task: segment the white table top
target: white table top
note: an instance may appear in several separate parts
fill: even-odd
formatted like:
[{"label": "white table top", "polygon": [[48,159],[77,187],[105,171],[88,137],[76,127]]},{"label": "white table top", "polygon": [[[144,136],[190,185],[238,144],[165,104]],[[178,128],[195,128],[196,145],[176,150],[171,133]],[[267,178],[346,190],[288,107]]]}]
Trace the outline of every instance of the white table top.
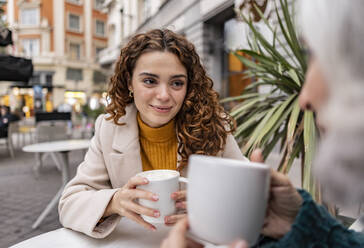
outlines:
[{"label": "white table top", "polygon": [[97,248],[128,248],[132,247],[145,248],[149,248],[160,247],[161,242],[167,235],[171,227],[168,227],[163,224],[157,227],[157,231],[151,231],[144,228],[132,221],[126,218],[123,218],[115,230],[107,237],[103,239],[95,239],[78,232],[63,228],[58,229],[32,238],[12,246],[12,248],[26,248],[43,247],[62,248],[66,247],[73,248]]},{"label": "white table top", "polygon": [[69,140],[65,140],[46,142],[33,144],[23,147],[23,151],[26,152],[59,152],[75,150],[86,149],[90,146],[90,140],[86,139],[71,139]]}]

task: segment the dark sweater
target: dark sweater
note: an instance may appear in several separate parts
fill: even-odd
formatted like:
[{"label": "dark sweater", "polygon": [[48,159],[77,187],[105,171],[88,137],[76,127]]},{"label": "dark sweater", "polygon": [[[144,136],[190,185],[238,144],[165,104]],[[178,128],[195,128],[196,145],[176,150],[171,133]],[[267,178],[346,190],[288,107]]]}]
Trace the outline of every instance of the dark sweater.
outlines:
[{"label": "dark sweater", "polygon": [[352,247],[364,247],[364,233],[356,232],[348,229],[341,224],[334,218],[330,215],[324,207],[316,204],[311,197],[310,194],[303,190],[298,190],[304,201],[290,232],[289,232],[279,240],[274,240],[265,238],[261,239],[255,247],[272,248],[294,247],[301,248],[311,248]]}]

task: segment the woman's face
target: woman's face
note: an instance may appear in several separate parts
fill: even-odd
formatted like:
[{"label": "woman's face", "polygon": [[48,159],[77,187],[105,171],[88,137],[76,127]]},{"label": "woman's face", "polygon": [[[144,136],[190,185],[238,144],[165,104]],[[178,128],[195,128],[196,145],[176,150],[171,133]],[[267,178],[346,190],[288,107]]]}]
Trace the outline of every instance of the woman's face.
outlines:
[{"label": "woman's face", "polygon": [[302,89],[300,93],[299,99],[299,103],[302,110],[311,110],[315,112],[316,116],[317,124],[321,131],[325,128],[323,123],[320,122],[320,112],[322,108],[327,102],[329,94],[326,81],[323,74],[322,70],[318,61],[314,56],[310,61],[306,75],[306,78]]},{"label": "woman's face", "polygon": [[135,104],[140,114],[141,120],[151,127],[160,127],[167,123],[174,118],[181,108],[185,98],[187,89],[187,73],[186,68],[182,65],[177,56],[172,53],[168,52],[153,51],[141,55],[136,62],[136,64],[132,76],[132,81],[129,89],[133,91]]}]

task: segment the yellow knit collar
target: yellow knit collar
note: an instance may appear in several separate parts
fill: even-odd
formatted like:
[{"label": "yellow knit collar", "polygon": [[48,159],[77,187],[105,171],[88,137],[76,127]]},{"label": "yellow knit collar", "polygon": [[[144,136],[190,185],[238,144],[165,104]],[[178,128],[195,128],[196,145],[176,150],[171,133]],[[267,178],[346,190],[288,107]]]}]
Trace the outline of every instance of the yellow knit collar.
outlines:
[{"label": "yellow knit collar", "polygon": [[173,119],[166,124],[162,126],[157,128],[153,128],[149,126],[141,120],[139,112],[137,114],[137,120],[139,127],[140,136],[152,142],[163,142],[167,141],[171,139],[176,139],[176,134],[175,123],[174,119]]}]

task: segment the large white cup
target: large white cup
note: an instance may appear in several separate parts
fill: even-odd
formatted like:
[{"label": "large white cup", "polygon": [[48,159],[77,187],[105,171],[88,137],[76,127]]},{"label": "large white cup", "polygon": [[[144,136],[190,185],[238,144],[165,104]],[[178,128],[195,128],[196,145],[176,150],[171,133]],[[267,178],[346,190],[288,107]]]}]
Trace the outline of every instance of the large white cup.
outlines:
[{"label": "large white cup", "polygon": [[237,160],[207,156],[199,155],[192,155],[189,157],[188,170],[187,201],[187,205],[190,227],[190,233],[199,239],[215,244],[228,244],[238,239],[244,239],[251,245],[256,242],[263,224],[264,220],[269,193],[270,175],[270,171],[268,166],[263,164]]},{"label": "large white cup", "polygon": [[171,194],[179,190],[179,182],[186,182],[186,178],[180,177],[180,172],[173,170],[149,170],[151,171],[146,171],[136,174],[139,176],[147,178],[149,182],[148,184],[138,186],[138,188],[154,193],[158,195],[159,199],[158,201],[154,201],[143,199],[139,199],[140,205],[154,209],[159,210],[161,216],[157,218],[143,215],[141,215],[143,219],[147,222],[152,223],[164,223],[164,217],[172,214],[176,213],[175,201],[171,198]]}]

